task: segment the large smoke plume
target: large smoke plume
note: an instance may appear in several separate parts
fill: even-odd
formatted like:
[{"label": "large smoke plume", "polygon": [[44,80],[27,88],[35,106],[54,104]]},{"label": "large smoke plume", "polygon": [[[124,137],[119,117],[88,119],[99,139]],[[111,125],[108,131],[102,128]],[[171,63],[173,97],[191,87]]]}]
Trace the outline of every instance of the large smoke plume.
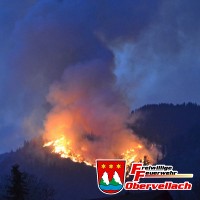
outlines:
[{"label": "large smoke plume", "polygon": [[[156,103],[160,101],[180,102],[186,100],[200,100],[197,96],[198,84],[199,61],[197,57],[199,50],[199,28],[193,29],[193,22],[199,22],[199,1],[195,1],[191,4],[184,0],[162,2],[158,0],[146,1],[134,0],[28,0],[20,3],[9,0],[1,0],[0,5],[0,82],[0,101],[1,105],[0,116],[0,134],[4,134],[0,142],[1,151],[10,150],[12,144],[15,149],[25,138],[29,139],[43,132],[43,123],[45,129],[49,134],[49,139],[60,135],[60,131],[52,131],[57,127],[49,123],[60,114],[63,117],[59,120],[67,126],[68,122],[75,133],[71,132],[65,127],[63,131],[73,137],[78,142],[89,143],[91,149],[95,148],[96,154],[100,144],[104,144],[103,140],[107,141],[106,148],[120,142],[115,140],[116,136],[127,135],[121,139],[143,143],[126,128],[127,117],[134,105],[139,106],[145,103]],[[188,93],[184,92],[183,87]],[[111,140],[112,144],[108,145]]]},{"label": "large smoke plume", "polygon": [[56,140],[64,136],[67,142],[69,142],[69,147],[74,153],[79,155],[91,163],[94,163],[95,159],[100,158],[118,158],[129,149],[134,149],[134,153],[130,156],[136,156],[137,161],[143,158],[144,155],[149,155],[151,162],[155,162],[155,160],[158,155],[156,148],[148,149],[145,147],[146,143],[137,137],[132,131],[127,128],[128,119],[130,114],[130,109],[126,103],[123,93],[115,85],[115,80],[112,63],[103,62],[99,60],[94,61],[88,62],[69,67],[65,71],[60,82],[57,82],[52,85],[48,96],[48,100],[53,106],[53,108],[47,116],[47,119],[45,125],[45,138],[48,140]]}]

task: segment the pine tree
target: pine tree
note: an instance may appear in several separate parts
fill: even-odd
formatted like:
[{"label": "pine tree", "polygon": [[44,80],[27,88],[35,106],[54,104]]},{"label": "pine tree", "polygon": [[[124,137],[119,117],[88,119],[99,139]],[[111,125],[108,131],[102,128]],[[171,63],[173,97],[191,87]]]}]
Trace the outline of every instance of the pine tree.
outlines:
[{"label": "pine tree", "polygon": [[27,189],[25,180],[26,178],[24,177],[26,177],[24,173],[20,172],[19,167],[19,165],[14,165],[11,170],[10,185],[8,186],[7,193],[7,199],[10,200],[23,200],[25,199],[25,195],[27,195]]}]

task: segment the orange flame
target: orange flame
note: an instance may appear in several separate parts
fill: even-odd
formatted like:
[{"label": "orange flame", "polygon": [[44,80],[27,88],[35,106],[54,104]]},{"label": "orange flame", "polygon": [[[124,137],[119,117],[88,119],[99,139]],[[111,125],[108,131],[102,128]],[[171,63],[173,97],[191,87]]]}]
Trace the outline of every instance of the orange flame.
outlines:
[{"label": "orange flame", "polygon": [[[53,141],[47,142],[42,146],[45,147],[51,147],[52,149],[52,153],[59,154],[61,158],[68,158],[72,160],[73,162],[84,163],[89,166],[95,166],[95,159],[94,161],[90,160],[87,160],[87,158],[85,158],[79,153],[74,152],[72,149],[71,143],[70,140],[66,140],[65,136],[63,135],[58,139]],[[130,167],[132,163],[136,161],[138,162],[139,160],[137,153],[138,149],[140,152],[143,148],[144,147],[140,144],[139,144],[134,148],[132,148],[127,150],[116,157],[116,158],[125,159],[128,167],[129,166]],[[85,150],[84,148],[83,150]],[[153,163],[153,160],[152,161]]]},{"label": "orange flame", "polygon": [[54,153],[58,154],[63,158],[70,158],[73,162],[84,163],[87,165],[93,166],[92,165],[94,164],[89,162],[88,162],[79,154],[74,153],[71,148],[70,145],[70,141],[66,141],[65,137],[63,135],[61,138],[54,141],[51,141],[44,144],[43,147],[51,147],[53,148],[52,153]]}]

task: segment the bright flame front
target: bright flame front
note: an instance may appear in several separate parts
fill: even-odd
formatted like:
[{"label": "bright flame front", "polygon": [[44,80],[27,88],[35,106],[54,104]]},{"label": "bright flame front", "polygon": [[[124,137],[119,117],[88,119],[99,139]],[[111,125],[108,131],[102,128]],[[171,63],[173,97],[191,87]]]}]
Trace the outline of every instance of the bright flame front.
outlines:
[{"label": "bright flame front", "polygon": [[52,153],[54,153],[58,154],[63,158],[69,158],[74,162],[85,163],[87,165],[93,165],[93,163],[87,162],[80,154],[76,154],[71,148],[70,143],[70,141],[67,141],[63,135],[61,138],[54,141],[51,141],[44,144],[43,147],[52,147]]},{"label": "bright flame front", "polygon": [[[58,154],[63,158],[68,158],[72,160],[73,162],[84,163],[87,165],[91,166],[95,166],[95,160],[89,160],[79,153],[73,151],[71,146],[71,142],[66,140],[65,136],[62,136],[62,137],[56,140],[45,143],[43,147],[48,147],[52,148],[52,153]],[[141,151],[143,150],[143,146],[139,144],[134,148],[128,149],[124,152],[118,155],[116,155],[115,159],[125,159],[128,167],[129,166],[130,166],[132,162],[137,161],[138,163],[140,159],[141,161],[141,158],[139,158],[136,152]],[[141,153],[140,154],[141,156]]]}]

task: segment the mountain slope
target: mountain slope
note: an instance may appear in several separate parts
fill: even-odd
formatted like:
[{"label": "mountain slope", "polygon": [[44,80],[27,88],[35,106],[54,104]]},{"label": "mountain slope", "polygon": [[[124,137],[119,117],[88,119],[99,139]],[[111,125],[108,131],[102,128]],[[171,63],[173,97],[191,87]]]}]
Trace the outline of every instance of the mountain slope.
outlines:
[{"label": "mountain slope", "polygon": [[[179,171],[179,173],[194,173],[194,178],[189,180],[194,183],[193,187],[198,187],[197,191],[200,190],[199,184],[200,180],[200,170],[199,172],[200,154],[200,106],[190,103],[188,104],[177,105],[169,104],[147,105],[139,109],[132,112],[132,118],[134,119],[134,123],[130,124],[130,126],[137,134],[146,138],[150,141],[161,145],[161,149],[164,156],[164,158],[158,162],[164,164],[173,165],[175,169]],[[177,199],[188,199],[190,198],[195,199],[193,192],[181,192],[181,194],[173,194],[178,196]],[[174,180],[179,182],[180,180]],[[197,197],[200,199],[200,196]]]},{"label": "mountain slope", "polygon": [[[160,162],[165,164],[174,165],[174,169],[178,169],[180,173],[194,173],[194,180],[199,180],[200,176],[198,168],[200,161],[200,106],[193,104],[174,105],[170,104],[162,104],[158,105],[147,105],[133,112],[132,113],[133,123],[129,125],[137,134],[148,139],[148,140],[162,145],[162,151],[165,156]],[[75,199],[89,199],[107,196],[100,192],[97,186],[96,173],[95,168],[73,162],[68,159],[61,159],[59,156],[51,154],[49,150],[42,147],[43,143],[41,139],[36,139],[29,142],[25,142],[23,147],[14,152],[12,152],[0,155],[0,176],[3,176],[9,173],[12,165],[18,163],[22,170],[41,178],[56,190],[56,200]],[[185,193],[181,192],[181,195],[179,192],[177,199],[192,199],[196,199],[195,198],[192,192]],[[197,183],[197,192],[200,188]],[[176,197],[177,193],[173,196]]]},{"label": "mountain slope", "polygon": [[[139,109],[132,113],[132,117],[136,120],[130,126],[137,134],[146,138],[150,141],[162,145],[162,152],[165,157],[163,161],[172,164],[189,173],[189,172],[198,173],[197,163],[200,163],[200,156],[199,158],[200,150],[200,106],[194,104],[188,103],[190,104],[174,105],[170,104],[150,105],[145,106]],[[190,162],[190,166],[188,165]]]},{"label": "mountain slope", "polygon": [[[97,186],[96,175],[96,171],[94,167],[86,166],[85,164],[75,163],[68,159],[63,159],[56,155],[50,153],[49,150],[42,147],[42,141],[37,140],[25,143],[24,147],[19,149],[15,152],[9,153],[5,156],[0,154],[0,158],[2,157],[0,164],[0,177],[10,173],[11,166],[18,162],[21,170],[40,178],[54,188],[56,200],[60,200],[71,199],[75,200],[84,199],[89,199],[93,197],[101,197],[106,196],[100,192]],[[2,181],[0,184],[3,184]]]}]

